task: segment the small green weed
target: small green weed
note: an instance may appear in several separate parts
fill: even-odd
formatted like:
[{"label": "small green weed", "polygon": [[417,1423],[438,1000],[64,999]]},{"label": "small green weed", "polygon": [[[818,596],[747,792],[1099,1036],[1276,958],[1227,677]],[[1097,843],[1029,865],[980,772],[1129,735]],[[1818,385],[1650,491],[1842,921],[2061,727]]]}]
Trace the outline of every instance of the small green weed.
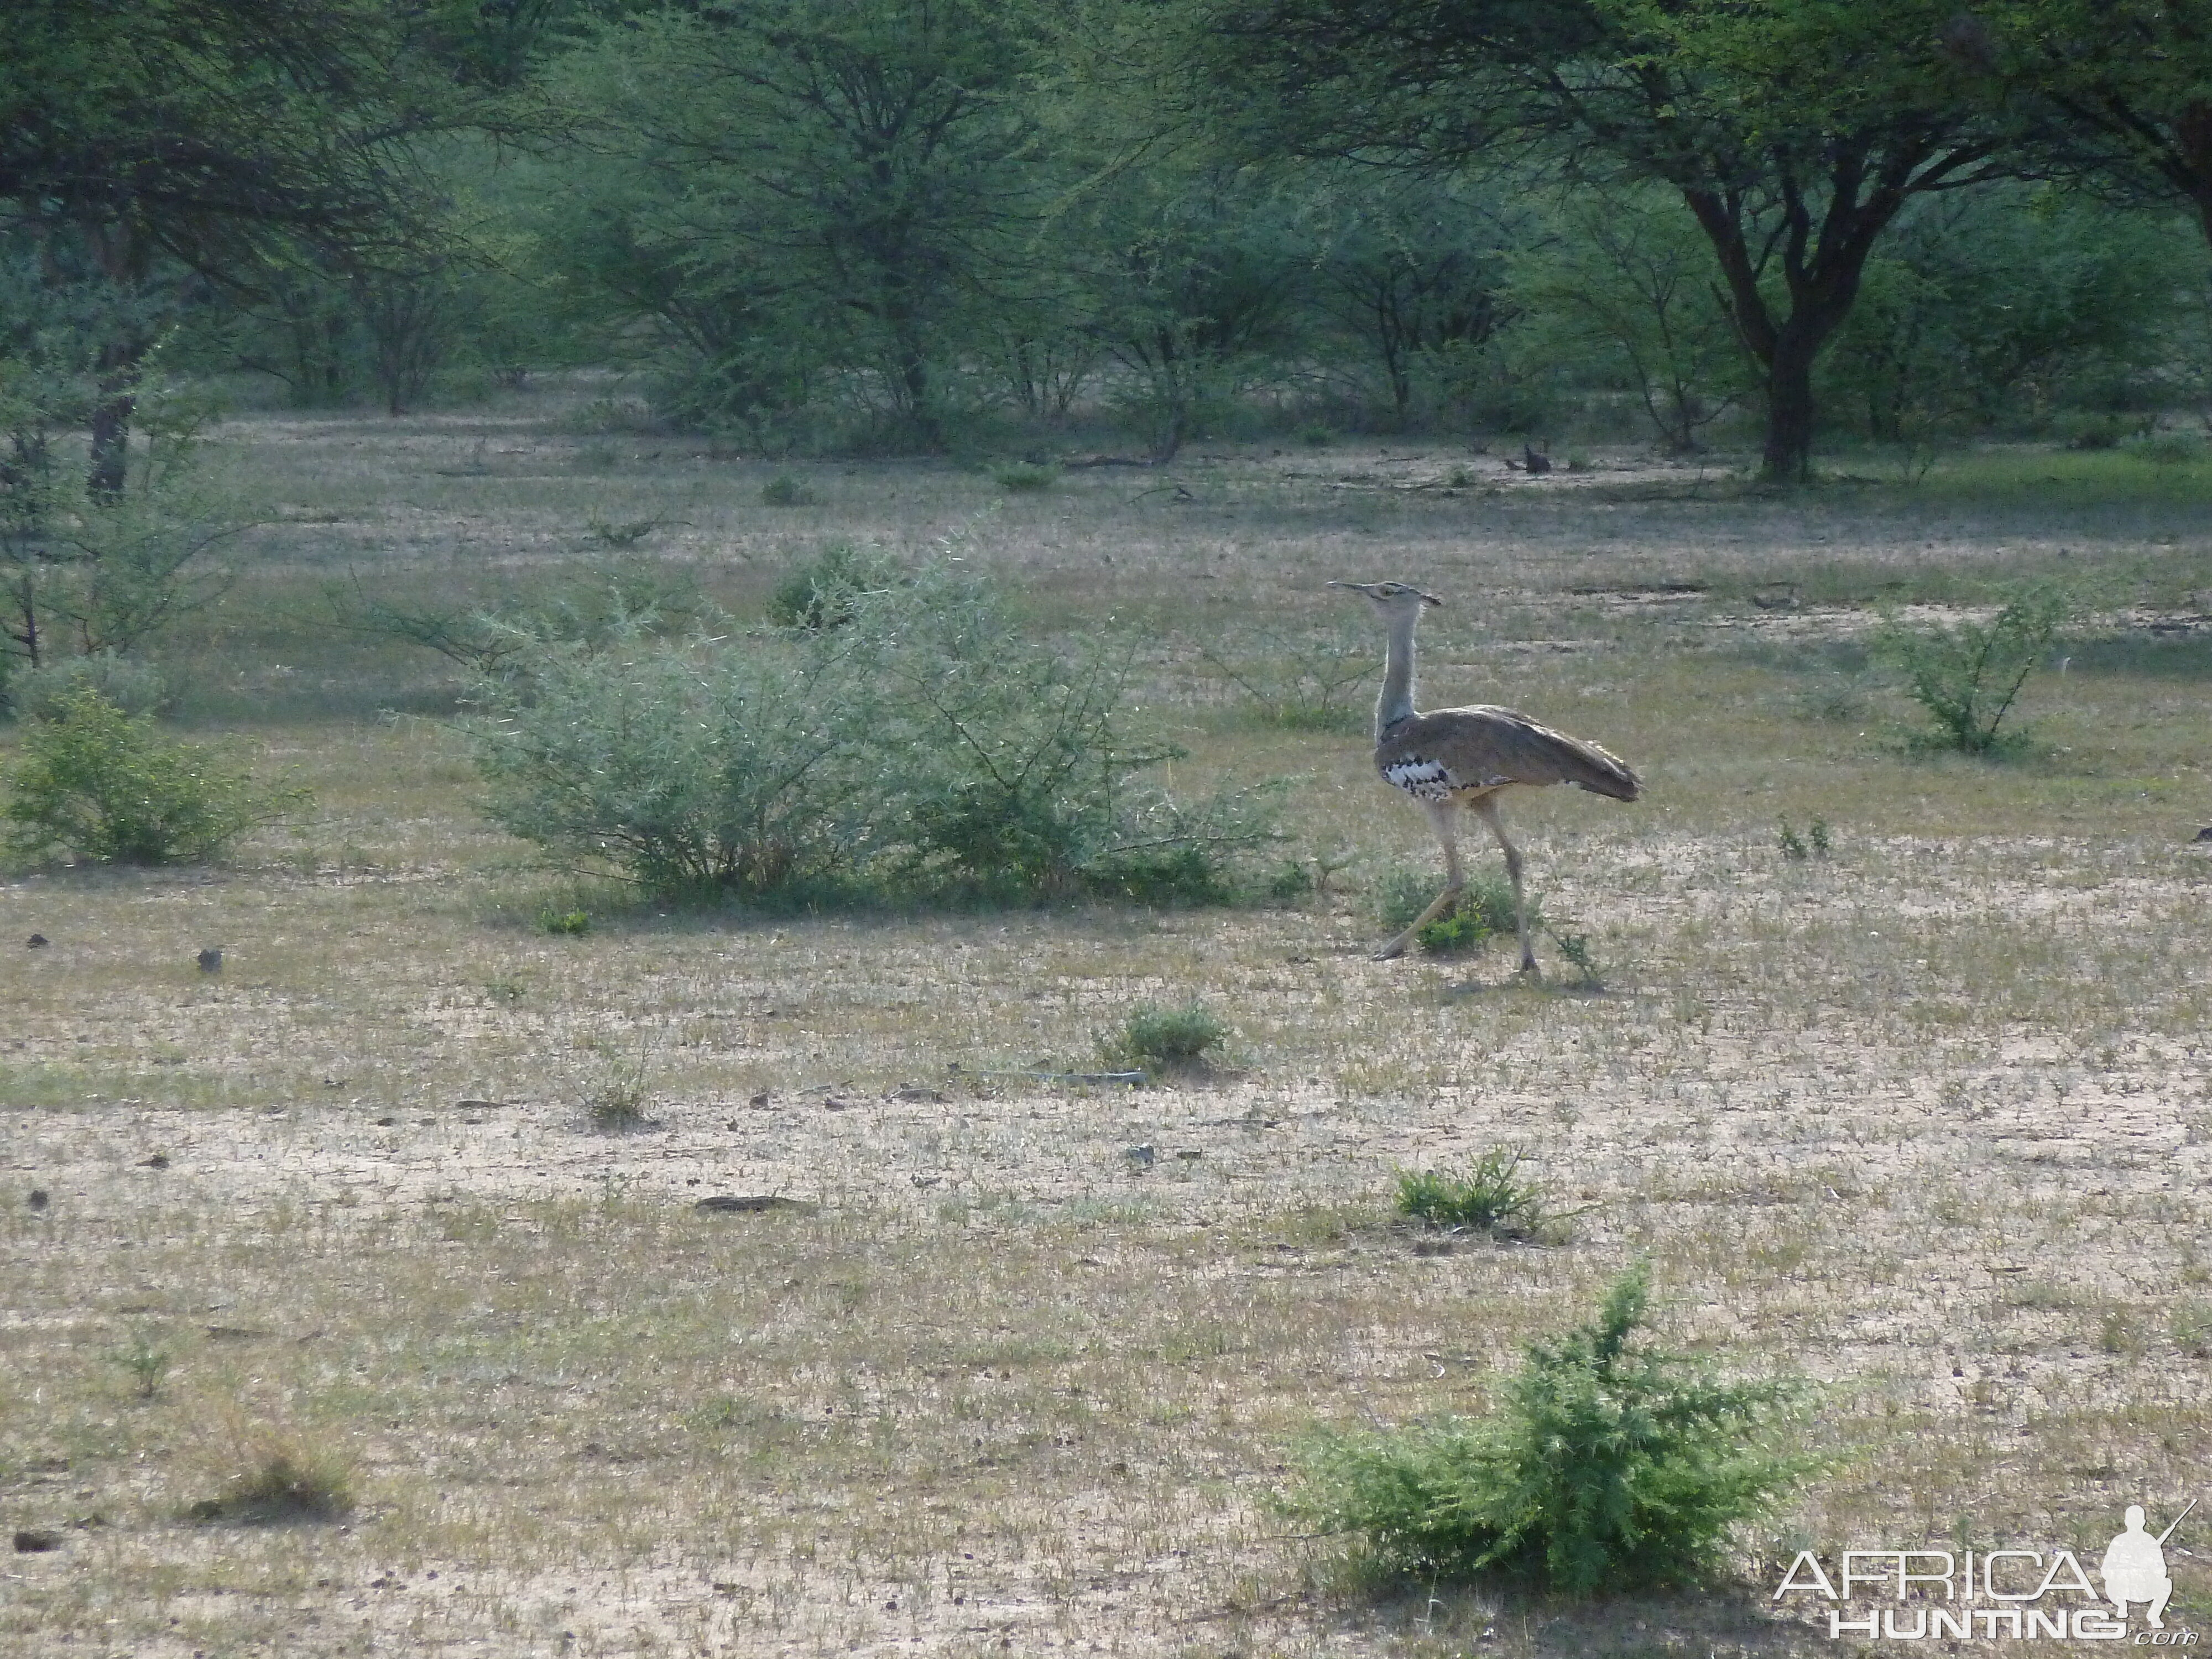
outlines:
[{"label": "small green weed", "polygon": [[1519,1173],[1525,1154],[1518,1148],[1492,1147],[1460,1170],[1400,1170],[1395,1203],[1398,1213],[1432,1227],[1490,1232],[1510,1237],[1529,1237],[1541,1228],[1546,1216],[1542,1189]]},{"label": "small green weed", "polygon": [[550,934],[560,936],[580,936],[589,933],[592,925],[589,915],[580,908],[562,911],[550,908],[539,913],[538,921],[541,930]]},{"label": "small green weed", "polygon": [[1917,740],[1923,746],[1991,757],[2020,750],[2025,740],[1998,730],[2020,693],[2076,609],[2069,594],[2055,586],[2042,585],[2021,592],[1990,621],[1911,631],[1893,622],[1884,628],[1875,644],[1879,653],[1904,670],[1908,692],[1932,718],[1936,730]]},{"label": "small green weed", "polygon": [[1780,823],[1778,840],[1781,851],[1785,859],[1802,861],[1809,857],[1809,849],[1804,839],[1801,837],[1786,818]]},{"label": "small green weed", "polygon": [[1099,1055],[1109,1068],[1164,1072],[1199,1066],[1225,1042],[1229,1034],[1227,1026],[1202,1005],[1195,1002],[1176,1009],[1142,1006],[1127,1016],[1118,1031],[1098,1039]]},{"label": "small green weed", "polygon": [[[1492,871],[1470,876],[1455,907],[1425,926],[1416,939],[1422,950],[1438,955],[1457,955],[1477,950],[1494,937],[1516,933],[1515,903],[1510,880],[1501,872]],[[1377,917],[1385,929],[1395,931],[1410,923],[1435,896],[1439,885],[1436,875],[1407,867],[1387,872],[1376,886]],[[1543,927],[1540,902],[1531,895],[1528,908],[1531,930]]]},{"label": "small green weed", "polygon": [[2174,1342],[2185,1353],[2197,1358],[2212,1358],[2212,1305],[2203,1303],[2188,1303],[2177,1307],[2171,1316],[2169,1332]]},{"label": "small green weed", "polygon": [[1815,817],[1808,826],[1808,837],[1812,851],[1816,857],[1826,858],[1832,850],[1830,828],[1825,819]]},{"label": "small green weed", "polygon": [[111,1358],[133,1379],[135,1395],[143,1401],[158,1398],[162,1382],[174,1363],[171,1349],[159,1344],[146,1326],[132,1325],[125,1345],[112,1354]]},{"label": "small green weed", "polygon": [[1297,1454],[1305,1480],[1285,1506],[1324,1529],[1358,1535],[1385,1569],[1425,1577],[1502,1571],[1540,1580],[1553,1590],[1576,1595],[1700,1583],[1717,1571],[1730,1530],[1769,1512],[1818,1461],[1771,1449],[1775,1431],[1803,1392],[1795,1382],[1720,1382],[1696,1359],[1634,1343],[1648,1307],[1648,1266],[1637,1267],[1613,1285],[1595,1321],[1553,1342],[1533,1342],[1499,1411],[1485,1419],[1449,1418],[1391,1431],[1318,1435]]},{"label": "small green weed", "polygon": [[1425,952],[1443,956],[1467,954],[1480,949],[1495,935],[1480,917],[1458,908],[1425,924],[1417,936],[1417,944]]},{"label": "small green weed", "polygon": [[1602,989],[1602,981],[1587,936],[1578,933],[1560,931],[1547,924],[1543,930],[1551,939],[1562,955],[1577,971],[1580,986],[1592,991]]},{"label": "small green weed", "polygon": [[1350,734],[1364,728],[1359,691],[1372,677],[1371,642],[1360,632],[1342,623],[1318,633],[1264,628],[1224,638],[1200,638],[1194,645],[1205,670],[1241,693],[1250,714],[1263,723],[1291,730]]},{"label": "small green weed", "polygon": [[1008,465],[994,469],[992,475],[997,483],[1010,493],[1036,493],[1048,489],[1058,481],[1059,470],[1048,465],[1036,465],[1024,462]]}]

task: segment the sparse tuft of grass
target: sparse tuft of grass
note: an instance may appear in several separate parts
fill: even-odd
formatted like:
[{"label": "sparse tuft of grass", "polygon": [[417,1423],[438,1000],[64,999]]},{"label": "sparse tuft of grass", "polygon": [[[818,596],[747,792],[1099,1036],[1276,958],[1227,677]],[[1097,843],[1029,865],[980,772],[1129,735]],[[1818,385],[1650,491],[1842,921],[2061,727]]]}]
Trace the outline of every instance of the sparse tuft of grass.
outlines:
[{"label": "sparse tuft of grass", "polygon": [[653,1098],[651,1064],[642,1046],[635,1054],[625,1056],[612,1052],[603,1044],[589,1044],[590,1052],[599,1056],[599,1064],[588,1073],[581,1089],[580,1101],[592,1127],[605,1133],[619,1133],[648,1126]]},{"label": "sparse tuft of grass", "polygon": [[1202,1005],[1195,1002],[1181,1007],[1140,1006],[1127,1017],[1118,1031],[1098,1038],[1099,1054],[1109,1068],[1166,1072],[1194,1068],[1205,1063],[1228,1040],[1227,1026]]},{"label": "sparse tuft of grass", "polygon": [[539,913],[538,922],[543,932],[559,936],[579,936],[587,933],[592,927],[589,914],[580,908],[559,910],[550,908]]},{"label": "sparse tuft of grass", "polygon": [[780,473],[766,482],[761,488],[758,497],[763,504],[773,507],[792,507],[821,505],[821,496],[791,475]]},{"label": "sparse tuft of grass", "polygon": [[2205,453],[2203,443],[2186,434],[2170,432],[2154,432],[2128,441],[2123,447],[2127,455],[2160,468],[2174,468],[2193,465],[2203,459]]},{"label": "sparse tuft of grass", "polygon": [[992,475],[997,483],[1010,493],[1036,493],[1048,489],[1056,483],[1060,475],[1057,467],[1024,462],[1008,465],[994,469]]},{"label": "sparse tuft of grass", "polygon": [[1526,1237],[1538,1231],[1545,1223],[1545,1200],[1541,1188],[1519,1173],[1526,1155],[1520,1148],[1492,1147],[1458,1170],[1400,1170],[1395,1206],[1399,1214],[1431,1226]]},{"label": "sparse tuft of grass", "polygon": [[593,514],[586,520],[587,532],[598,544],[610,549],[625,550],[635,547],[666,523],[665,520],[656,516],[635,520],[611,521]]},{"label": "sparse tuft of grass", "polygon": [[356,1504],[351,1466],[343,1456],[325,1446],[311,1446],[291,1432],[264,1428],[246,1437],[244,1468],[223,1485],[218,1495],[193,1501],[184,1511],[189,1520],[229,1521],[254,1525],[337,1520],[351,1512]]}]

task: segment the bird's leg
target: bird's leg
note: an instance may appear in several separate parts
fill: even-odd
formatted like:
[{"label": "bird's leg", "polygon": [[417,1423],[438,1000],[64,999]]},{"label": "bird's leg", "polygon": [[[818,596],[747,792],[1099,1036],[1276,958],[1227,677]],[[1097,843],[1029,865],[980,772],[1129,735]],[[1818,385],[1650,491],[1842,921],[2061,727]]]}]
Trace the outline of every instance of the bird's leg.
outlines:
[{"label": "bird's leg", "polygon": [[1443,848],[1447,871],[1447,885],[1433,902],[1407,927],[1377,950],[1375,960],[1391,960],[1401,955],[1425,927],[1450,909],[1455,904],[1464,888],[1465,878],[1457,847],[1452,804],[1447,801],[1425,804]]},{"label": "bird's leg", "polygon": [[1516,930],[1521,949],[1520,971],[1534,975],[1539,971],[1528,933],[1521,856],[1506,834],[1494,798],[1486,796],[1474,802],[1474,808],[1487,823],[1502,848],[1515,898]]}]

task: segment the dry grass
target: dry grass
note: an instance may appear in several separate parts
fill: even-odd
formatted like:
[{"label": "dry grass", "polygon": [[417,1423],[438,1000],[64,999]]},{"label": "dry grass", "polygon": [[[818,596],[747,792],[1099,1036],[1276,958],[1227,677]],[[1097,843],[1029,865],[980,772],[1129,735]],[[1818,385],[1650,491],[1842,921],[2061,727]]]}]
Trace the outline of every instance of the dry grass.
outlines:
[{"label": "dry grass", "polygon": [[[1942,487],[1774,498],[1656,468],[1442,488],[1462,452],[1196,455],[1170,479],[1075,471],[1036,494],[943,467],[757,465],[638,434],[567,435],[556,405],[489,416],[235,422],[243,483],[276,503],[232,599],[175,649],[193,720],[233,726],[316,790],[320,817],[196,874],[43,871],[0,888],[0,1516],[68,1541],[0,1563],[0,1651],[134,1653],[1133,1652],[1408,1655],[1833,1651],[1822,1630],[1769,1622],[1765,1591],[1789,1551],[1949,1539],[2101,1548],[2129,1501],[2171,1513],[2207,1452],[2208,886],[2193,832],[2212,760],[2195,593],[2212,587],[2202,498]],[[787,566],[840,538],[914,550],[942,536],[1019,585],[1043,627],[1160,622],[1154,700],[1188,733],[1188,776],[1299,775],[1298,852],[1358,858],[1297,907],[1152,915],[1115,909],[762,921],[659,915],[544,874],[470,813],[471,775],[435,721],[375,713],[447,706],[438,660],[308,626],[325,576],[456,594],[596,568],[589,526],[656,520],[635,556],[756,607]],[[1823,1438],[1851,1452],[1775,1539],[1748,1539],[1741,1590],[1575,1608],[1498,1590],[1373,1598],[1267,1507],[1301,1429],[1478,1407],[1528,1337],[1577,1319],[1629,1258],[1650,1252],[1668,1340],[1821,1379]],[[1430,702],[1506,700],[1632,757],[1651,786],[1640,805],[1538,796],[1510,808],[1554,926],[1590,937],[1605,993],[1513,985],[1507,955],[1375,964],[1367,878],[1434,853],[1349,739],[1248,716],[1197,645],[1336,626],[1322,578],[1395,575],[1444,593],[1423,678]],[[1807,718],[1802,690],[1887,600],[1971,605],[1990,578],[2068,566],[2115,583],[2112,627],[2029,690],[2044,756],[2009,766],[1908,760],[1882,741],[1881,697],[1855,722]],[[1415,1251],[1387,1215],[1396,1169],[1459,1165],[1506,1142],[1574,1222],[1571,1243]],[[1055,1086],[976,1073],[1079,1069],[1133,1007],[1198,1001],[1223,1013],[1239,1070],[1146,1091]],[[271,1445],[329,1452],[356,1507],[275,1528],[181,1518]],[[590,1103],[614,1083],[652,1109],[629,1133],[603,1133]],[[2203,1569],[2173,1553],[2180,1624],[2212,1615]],[[1787,859],[1777,822],[1829,823],[1830,857]],[[820,1210],[703,1214],[698,1198],[788,1195]],[[787,472],[820,504],[765,508],[762,485]],[[581,908],[587,933],[549,934],[537,918]]]}]

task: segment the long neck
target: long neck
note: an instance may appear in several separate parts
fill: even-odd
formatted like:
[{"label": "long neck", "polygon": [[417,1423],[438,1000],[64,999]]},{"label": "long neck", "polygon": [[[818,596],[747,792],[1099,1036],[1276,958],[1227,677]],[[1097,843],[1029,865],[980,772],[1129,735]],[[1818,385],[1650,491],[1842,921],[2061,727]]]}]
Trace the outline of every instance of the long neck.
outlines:
[{"label": "long neck", "polygon": [[1378,739],[1390,726],[1413,715],[1414,636],[1419,617],[1419,608],[1409,608],[1392,617],[1382,687],[1376,705],[1375,725]]}]

